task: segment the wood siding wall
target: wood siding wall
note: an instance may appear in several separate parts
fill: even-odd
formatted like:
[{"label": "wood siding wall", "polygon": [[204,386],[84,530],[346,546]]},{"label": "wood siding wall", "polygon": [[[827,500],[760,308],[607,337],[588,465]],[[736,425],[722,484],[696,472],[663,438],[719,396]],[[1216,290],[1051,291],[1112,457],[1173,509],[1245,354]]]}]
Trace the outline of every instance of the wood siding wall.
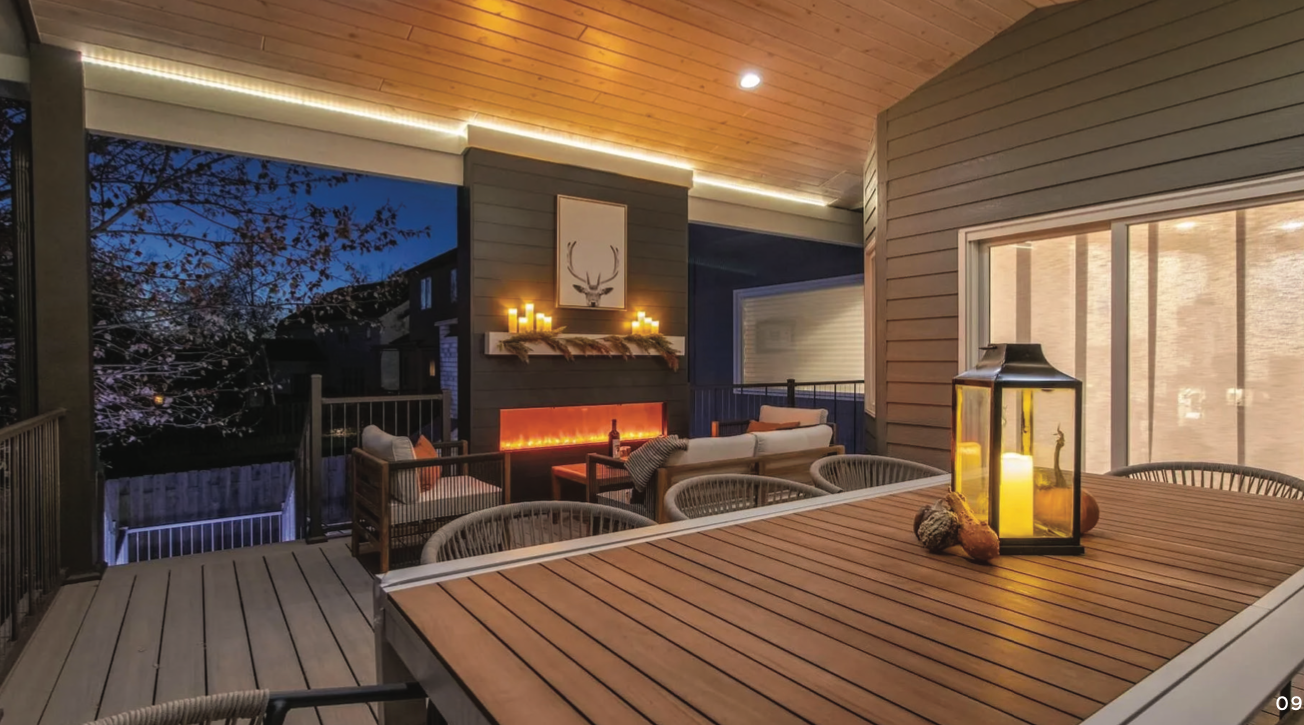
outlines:
[{"label": "wood siding wall", "polygon": [[1080,3],[1037,11],[881,115],[877,144],[880,289],[878,316],[879,434],[888,454],[949,467],[949,380],[957,371],[958,231],[971,226],[1272,174],[1304,167],[1304,0],[1084,0]]},{"label": "wood siding wall", "polygon": [[[611,358],[565,359],[535,356],[527,365],[512,357],[485,356],[485,332],[506,330],[506,310],[528,300],[536,303],[536,311],[553,314],[553,325],[575,333],[597,335],[626,331],[636,309],[660,320],[662,330],[671,335],[686,335],[688,318],[688,196],[685,188],[598,171],[471,149],[466,154],[464,174],[462,264],[468,288],[459,299],[465,301],[463,360],[464,420],[461,432],[475,452],[498,450],[500,409],[509,408],[666,401],[669,430],[687,435],[688,415],[687,365],[673,374],[659,358],[639,357],[626,361]],[[568,195],[628,205],[628,310],[556,309],[556,195]]]}]

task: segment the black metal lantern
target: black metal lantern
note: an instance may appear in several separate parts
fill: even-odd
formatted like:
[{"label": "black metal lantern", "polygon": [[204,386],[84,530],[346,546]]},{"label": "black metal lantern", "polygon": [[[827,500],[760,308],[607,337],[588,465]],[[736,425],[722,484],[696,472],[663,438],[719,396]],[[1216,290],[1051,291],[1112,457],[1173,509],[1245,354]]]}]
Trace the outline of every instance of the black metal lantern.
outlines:
[{"label": "black metal lantern", "polygon": [[975,368],[953,379],[952,488],[965,497],[977,518],[990,524],[1001,540],[1001,554],[1082,554],[1080,540],[1082,382],[1050,366],[1039,344],[1001,344],[982,348],[986,352]]}]

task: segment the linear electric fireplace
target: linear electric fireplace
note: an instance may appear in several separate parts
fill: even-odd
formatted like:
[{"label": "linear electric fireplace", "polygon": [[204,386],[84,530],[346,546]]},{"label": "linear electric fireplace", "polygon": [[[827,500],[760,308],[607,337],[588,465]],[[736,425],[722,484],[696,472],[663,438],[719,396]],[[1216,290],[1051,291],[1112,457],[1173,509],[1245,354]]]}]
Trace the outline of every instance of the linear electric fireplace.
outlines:
[{"label": "linear electric fireplace", "polygon": [[536,408],[504,409],[500,411],[500,451],[516,450],[599,444],[607,442],[613,418],[617,421],[622,440],[647,440],[664,434],[666,429],[665,404],[660,402]]}]

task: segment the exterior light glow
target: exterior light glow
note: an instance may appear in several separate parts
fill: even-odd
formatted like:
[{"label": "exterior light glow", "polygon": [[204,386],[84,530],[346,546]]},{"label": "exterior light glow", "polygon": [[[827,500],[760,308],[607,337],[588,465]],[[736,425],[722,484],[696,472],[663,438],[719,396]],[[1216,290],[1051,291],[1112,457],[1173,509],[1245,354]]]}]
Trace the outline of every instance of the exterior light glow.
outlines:
[{"label": "exterior light glow", "polygon": [[1188,231],[1197,227],[1199,225],[1195,222],[1191,221],[1186,221],[1175,224],[1176,229],[1184,231]]},{"label": "exterior light glow", "polygon": [[776,199],[817,206],[828,206],[829,201],[817,197],[794,194],[770,189],[731,182],[694,173],[694,185],[699,184],[729,189],[745,193],[754,194]]},{"label": "exterior light glow", "polygon": [[742,75],[739,82],[740,86],[745,89],[753,89],[760,85],[761,81],[761,77],[755,72],[749,71]]},{"label": "exterior light glow", "polygon": [[185,73],[89,56],[83,56],[84,63],[230,92],[321,110],[359,117],[459,137],[465,136],[465,127],[451,127],[429,122],[416,117],[393,113],[382,113],[374,110],[311,98],[305,95],[274,91],[249,85],[240,85],[224,80],[220,81],[207,79]]},{"label": "exterior light glow", "polygon": [[1304,221],[1295,220],[1286,223],[1281,226],[1282,229],[1286,231],[1297,231],[1304,228]]},{"label": "exterior light glow", "polygon": [[570,138],[552,134],[532,131],[487,121],[475,120],[468,122],[468,126],[478,127],[584,150],[593,151],[659,165],[691,171],[692,167],[681,161],[645,153],[639,150],[615,145]]}]

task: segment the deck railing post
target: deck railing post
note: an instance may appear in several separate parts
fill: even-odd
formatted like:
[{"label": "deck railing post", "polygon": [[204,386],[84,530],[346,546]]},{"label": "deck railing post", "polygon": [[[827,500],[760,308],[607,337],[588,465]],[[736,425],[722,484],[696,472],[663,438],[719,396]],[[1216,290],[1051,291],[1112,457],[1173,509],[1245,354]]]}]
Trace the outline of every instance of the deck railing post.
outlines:
[{"label": "deck railing post", "polygon": [[796,379],[789,378],[786,382],[786,407],[795,407],[796,401]]},{"label": "deck railing post", "polygon": [[442,427],[441,432],[442,440],[446,442],[453,442],[451,423],[451,404],[452,398],[450,389],[441,389],[441,419]]},{"label": "deck railing post", "polygon": [[311,378],[309,441],[307,487],[307,512],[308,520],[305,538],[310,543],[319,543],[325,541],[322,513],[322,461],[321,457],[322,421],[322,378],[320,374],[313,374]]}]

